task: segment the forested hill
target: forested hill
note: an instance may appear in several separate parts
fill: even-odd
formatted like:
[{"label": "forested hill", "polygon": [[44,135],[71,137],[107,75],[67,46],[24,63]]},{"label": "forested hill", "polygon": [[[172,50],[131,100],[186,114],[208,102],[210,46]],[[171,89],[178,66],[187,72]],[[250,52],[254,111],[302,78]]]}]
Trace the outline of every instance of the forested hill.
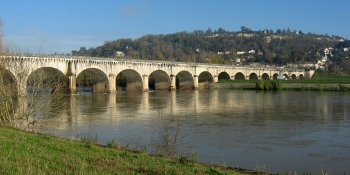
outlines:
[{"label": "forested hill", "polygon": [[301,31],[281,30],[279,29],[275,31],[269,30],[265,30],[253,31],[246,27],[242,26],[241,31],[235,32],[230,32],[220,28],[214,31],[209,28],[207,31],[200,30],[196,30],[192,32],[180,32],[172,34],[147,35],[136,39],[121,39],[106,42],[101,46],[94,48],[88,48],[82,47],[77,51],[72,51],[73,56],[111,57],[115,58],[171,61],[228,64],[249,64],[253,62],[258,62],[266,64],[275,64],[284,65],[288,63],[300,63],[311,62],[315,63],[325,55],[325,48],[329,48],[330,52],[327,56],[335,62],[339,63],[342,59],[349,58],[350,52],[345,50],[350,47],[350,41],[338,36],[319,35],[312,33],[305,33]]}]

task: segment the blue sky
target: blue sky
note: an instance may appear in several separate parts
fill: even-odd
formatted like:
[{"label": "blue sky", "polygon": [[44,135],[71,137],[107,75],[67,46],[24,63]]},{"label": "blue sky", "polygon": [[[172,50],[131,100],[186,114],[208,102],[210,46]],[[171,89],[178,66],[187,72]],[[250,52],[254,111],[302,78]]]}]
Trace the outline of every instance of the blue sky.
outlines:
[{"label": "blue sky", "polygon": [[275,31],[279,29],[288,29],[319,34],[337,35],[350,40],[350,0],[338,0],[334,1],[324,0],[205,0],[101,0],[27,0],[0,0],[0,17],[3,21],[5,38],[4,45],[14,52],[44,53],[48,54],[55,53],[69,53],[73,50],[78,50],[83,46],[87,48],[100,46],[106,41],[111,41],[123,38],[130,38],[134,39],[149,34],[167,34],[184,31],[205,30],[209,28],[215,30],[221,27],[228,31],[240,31],[242,25],[255,30],[271,29]]}]

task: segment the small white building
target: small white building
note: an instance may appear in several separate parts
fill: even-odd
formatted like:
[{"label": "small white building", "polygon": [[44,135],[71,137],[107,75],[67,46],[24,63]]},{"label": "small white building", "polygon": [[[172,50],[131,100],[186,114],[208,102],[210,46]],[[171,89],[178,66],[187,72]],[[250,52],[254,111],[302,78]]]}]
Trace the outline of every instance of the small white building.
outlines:
[{"label": "small white building", "polygon": [[255,50],[251,50],[247,53],[251,54],[255,54]]},{"label": "small white building", "polygon": [[115,57],[124,57],[124,53],[120,51],[116,51],[115,55],[117,56]]}]

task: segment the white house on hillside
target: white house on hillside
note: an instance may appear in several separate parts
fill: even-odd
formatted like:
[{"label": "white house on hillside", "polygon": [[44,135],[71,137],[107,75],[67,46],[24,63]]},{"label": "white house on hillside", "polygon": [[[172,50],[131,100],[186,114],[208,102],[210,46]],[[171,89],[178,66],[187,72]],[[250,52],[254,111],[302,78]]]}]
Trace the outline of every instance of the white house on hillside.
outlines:
[{"label": "white house on hillside", "polygon": [[251,50],[247,53],[251,54],[255,54],[255,50]]}]

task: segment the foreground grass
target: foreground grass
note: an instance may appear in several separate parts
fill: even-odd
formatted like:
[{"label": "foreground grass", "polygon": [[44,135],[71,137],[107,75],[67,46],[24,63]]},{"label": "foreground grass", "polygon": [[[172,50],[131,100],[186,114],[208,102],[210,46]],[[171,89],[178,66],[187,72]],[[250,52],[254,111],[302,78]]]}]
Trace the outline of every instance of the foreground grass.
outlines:
[{"label": "foreground grass", "polygon": [[181,159],[172,159],[160,156],[146,154],[146,153],[133,152],[118,148],[110,148],[88,142],[77,141],[72,139],[66,139],[54,137],[46,135],[36,134],[24,132],[13,128],[0,126],[0,174],[238,174],[263,174],[258,172],[251,172],[244,170],[240,170],[211,165],[205,165]]}]

